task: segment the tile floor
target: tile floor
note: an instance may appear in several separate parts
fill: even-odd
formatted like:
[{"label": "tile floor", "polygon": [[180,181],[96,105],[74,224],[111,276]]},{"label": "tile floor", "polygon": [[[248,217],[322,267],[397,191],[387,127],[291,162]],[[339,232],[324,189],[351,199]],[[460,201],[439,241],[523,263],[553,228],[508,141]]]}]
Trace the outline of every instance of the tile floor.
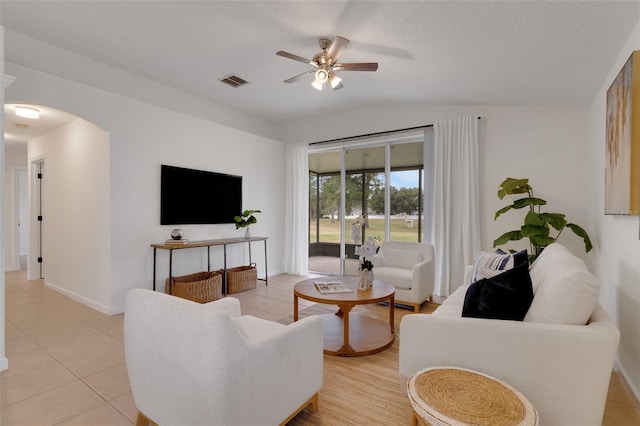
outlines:
[{"label": "tile floor", "polygon": [[[107,316],[46,288],[41,281],[26,281],[24,270],[6,273],[6,353],[11,368],[1,373],[0,404],[0,424],[7,426],[18,425],[132,425],[137,414],[128,382],[123,349],[123,315]],[[240,299],[243,313],[271,320],[276,320],[292,314],[292,287],[301,277],[288,275],[270,276],[268,288],[261,281],[255,290],[234,295]],[[625,425],[640,424],[640,415],[614,373],[605,415],[605,425]],[[313,303],[301,300],[301,305],[309,305]]]}]

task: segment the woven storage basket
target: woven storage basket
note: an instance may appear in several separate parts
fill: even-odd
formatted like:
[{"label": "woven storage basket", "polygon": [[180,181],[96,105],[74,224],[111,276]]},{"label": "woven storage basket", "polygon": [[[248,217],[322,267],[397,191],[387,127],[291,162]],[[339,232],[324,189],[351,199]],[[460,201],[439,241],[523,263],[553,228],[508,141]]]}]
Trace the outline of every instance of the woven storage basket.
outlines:
[{"label": "woven storage basket", "polygon": [[168,277],[165,282],[165,292],[172,295],[194,301],[200,303],[207,303],[222,298],[222,270],[208,272],[200,272],[188,275],[176,277],[171,277],[171,284]]},{"label": "woven storage basket", "polygon": [[226,290],[227,294],[231,294],[249,290],[256,288],[257,272],[256,264],[253,263],[247,266],[241,266],[227,269],[227,285]]}]

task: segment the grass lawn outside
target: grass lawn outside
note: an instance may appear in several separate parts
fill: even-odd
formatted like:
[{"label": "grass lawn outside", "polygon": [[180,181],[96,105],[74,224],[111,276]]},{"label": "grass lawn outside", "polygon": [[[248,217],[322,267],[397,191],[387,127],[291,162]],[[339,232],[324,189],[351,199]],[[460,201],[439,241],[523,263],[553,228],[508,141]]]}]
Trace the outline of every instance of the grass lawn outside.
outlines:
[{"label": "grass lawn outside", "polygon": [[[392,241],[418,242],[418,221],[414,219],[413,221],[402,218],[394,218],[390,220],[390,236]],[[319,242],[340,243],[340,220],[331,221],[331,219],[320,219],[320,237]],[[369,224],[365,229],[365,237],[373,236],[381,241],[384,239],[384,219],[368,219]],[[346,222],[346,234],[345,239],[346,243],[354,243],[351,239],[351,227],[353,220],[349,219]],[[314,219],[310,225],[310,242],[316,242],[316,223]]]}]

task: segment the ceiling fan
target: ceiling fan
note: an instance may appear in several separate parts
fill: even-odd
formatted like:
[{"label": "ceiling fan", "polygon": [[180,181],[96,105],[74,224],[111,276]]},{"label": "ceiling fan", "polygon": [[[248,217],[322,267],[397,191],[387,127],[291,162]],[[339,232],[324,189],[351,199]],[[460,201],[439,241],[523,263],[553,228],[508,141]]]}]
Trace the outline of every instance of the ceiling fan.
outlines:
[{"label": "ceiling fan", "polygon": [[323,90],[326,83],[334,90],[343,88],[342,80],[336,73],[336,71],[376,71],[378,67],[378,63],[373,62],[365,63],[338,63],[339,57],[350,41],[344,37],[336,36],[333,42],[325,38],[320,38],[319,43],[322,51],[314,56],[312,60],[284,51],[277,51],[276,55],[311,65],[312,69],[283,81],[286,83],[293,83],[308,75],[315,74],[312,86],[318,90]]}]

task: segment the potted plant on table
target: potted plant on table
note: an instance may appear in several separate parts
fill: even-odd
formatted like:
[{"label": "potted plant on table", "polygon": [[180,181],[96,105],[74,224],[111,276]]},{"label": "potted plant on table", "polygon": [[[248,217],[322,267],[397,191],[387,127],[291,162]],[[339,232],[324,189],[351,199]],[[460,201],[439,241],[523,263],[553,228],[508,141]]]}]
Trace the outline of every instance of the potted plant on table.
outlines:
[{"label": "potted plant on table", "polygon": [[235,216],[234,218],[236,229],[242,228],[246,228],[245,234],[245,238],[251,238],[250,225],[257,223],[257,219],[255,215],[257,213],[261,213],[261,210],[244,210],[239,216]]},{"label": "potted plant on table", "polygon": [[[494,241],[493,246],[495,247],[505,244],[510,241],[516,241],[527,237],[530,243],[529,262],[533,262],[540,254],[545,247],[556,241],[564,229],[568,228],[584,241],[586,253],[592,249],[592,244],[586,231],[581,227],[573,223],[568,223],[564,214],[556,213],[541,213],[540,207],[547,204],[546,200],[534,197],[533,189],[528,183],[528,178],[521,179],[507,178],[500,185],[497,196],[502,200],[505,196],[525,194],[524,197],[516,199],[513,203],[498,210],[495,214],[494,220],[511,209],[517,209],[528,208],[529,210],[524,218],[524,222],[520,229],[507,232],[503,234]],[[550,233],[552,228],[558,231],[554,238]]]}]

